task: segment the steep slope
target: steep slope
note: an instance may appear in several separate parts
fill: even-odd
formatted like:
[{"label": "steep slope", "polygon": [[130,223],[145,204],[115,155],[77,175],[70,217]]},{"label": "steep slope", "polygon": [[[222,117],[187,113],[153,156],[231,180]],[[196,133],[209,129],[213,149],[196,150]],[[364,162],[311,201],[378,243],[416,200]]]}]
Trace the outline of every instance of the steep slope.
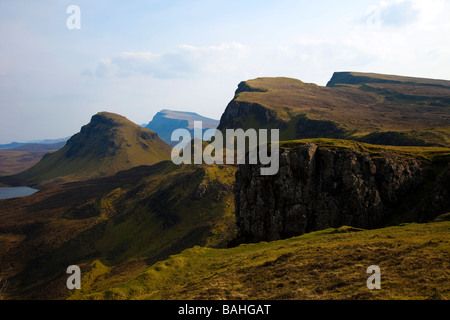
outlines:
[{"label": "steep slope", "polygon": [[240,83],[233,99],[228,105],[220,120],[219,130],[230,128],[279,128],[281,140],[287,140],[309,138],[327,138],[350,139],[379,144],[394,145],[450,146],[450,81],[370,74],[346,73],[335,73],[327,87],[323,87],[288,78],[258,78]]},{"label": "steep slope", "polygon": [[65,285],[65,269],[72,264],[81,265],[83,274],[90,269],[86,263],[97,260],[112,272],[116,284],[133,277],[153,263],[196,245],[211,247],[224,247],[234,236],[235,223],[232,185],[236,168],[224,165],[218,166],[187,165],[177,166],[170,161],[164,161],[151,166],[142,166],[119,172],[113,176],[86,181],[58,184],[25,198],[0,200],[0,266],[9,281],[8,298],[65,299],[70,292]]},{"label": "steep slope", "polygon": [[120,171],[141,165],[150,165],[170,158],[171,147],[161,140],[155,132],[141,127],[133,123],[124,117],[113,113],[101,112],[92,117],[90,123],[82,127],[80,132],[69,139],[63,148],[53,153],[46,155],[41,161],[31,168],[17,175],[17,178],[36,184],[52,181],[76,181],[105,176],[112,175]]},{"label": "steep slope", "polygon": [[205,130],[217,128],[219,121],[210,118],[204,117],[196,113],[190,112],[186,112],[176,111],[164,109],[157,113],[152,120],[152,121],[145,127],[156,132],[160,138],[170,145],[175,146],[178,142],[171,141],[171,135],[174,130],[183,128],[189,130],[193,138],[194,136],[193,129],[194,125],[194,121],[201,121],[203,129],[202,136]]}]

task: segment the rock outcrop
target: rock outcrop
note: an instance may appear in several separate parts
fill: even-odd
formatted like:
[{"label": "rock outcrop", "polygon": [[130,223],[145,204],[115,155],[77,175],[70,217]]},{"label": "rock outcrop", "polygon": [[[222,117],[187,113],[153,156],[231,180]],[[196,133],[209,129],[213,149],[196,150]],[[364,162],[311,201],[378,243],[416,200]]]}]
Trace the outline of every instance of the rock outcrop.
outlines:
[{"label": "rock outcrop", "polygon": [[228,105],[225,112],[223,113],[221,118],[220,123],[217,129],[221,130],[237,128],[241,128],[248,129],[246,124],[243,123],[243,119],[248,119],[248,117],[253,117],[256,122],[260,126],[266,126],[270,124],[273,127],[281,128],[283,129],[287,128],[287,123],[277,119],[277,112],[273,110],[267,108],[257,103],[253,103],[243,102],[232,100]]},{"label": "rock outcrop", "polygon": [[[345,225],[362,228],[373,228],[383,226],[396,215],[405,214],[417,221],[430,219],[450,210],[449,196],[450,190],[445,178],[450,173],[448,163],[438,179],[425,161],[420,160],[390,151],[381,156],[360,151],[350,148],[337,148],[322,147],[312,143],[280,152],[280,168],[278,174],[271,176],[261,176],[259,165],[241,165],[236,175],[235,194],[236,219],[240,242],[270,241],[302,234],[306,232]],[[410,200],[416,192],[420,192],[425,184],[432,194],[421,194],[420,203]]]}]

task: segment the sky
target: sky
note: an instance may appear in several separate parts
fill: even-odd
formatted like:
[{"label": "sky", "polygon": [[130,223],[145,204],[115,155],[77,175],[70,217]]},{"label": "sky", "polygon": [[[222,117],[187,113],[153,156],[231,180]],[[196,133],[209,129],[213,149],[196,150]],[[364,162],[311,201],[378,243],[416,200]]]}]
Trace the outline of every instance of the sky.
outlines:
[{"label": "sky", "polygon": [[[81,126],[88,123],[92,115],[102,111],[118,113],[138,124],[148,123],[159,110],[166,109],[195,112],[218,120],[233,96],[239,82],[259,77],[284,76],[324,86],[335,71],[361,71],[450,80],[450,0],[322,0],[314,1],[292,0],[151,0],[147,1],[79,0],[1,0],[0,5],[0,144],[67,137],[79,132]],[[72,4],[79,8],[79,15],[69,8]]]}]

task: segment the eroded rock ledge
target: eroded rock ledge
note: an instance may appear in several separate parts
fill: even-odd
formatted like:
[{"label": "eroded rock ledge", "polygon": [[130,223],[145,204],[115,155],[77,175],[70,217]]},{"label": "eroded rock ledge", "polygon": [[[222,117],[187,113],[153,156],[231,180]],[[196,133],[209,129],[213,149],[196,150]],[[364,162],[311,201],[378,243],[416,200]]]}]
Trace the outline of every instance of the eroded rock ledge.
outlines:
[{"label": "eroded rock ledge", "polygon": [[[391,152],[382,156],[376,156],[349,148],[336,149],[322,147],[312,143],[283,151],[280,155],[280,168],[278,174],[273,176],[261,176],[259,165],[241,165],[236,175],[235,194],[236,214],[239,242],[269,241],[299,235],[306,232],[345,225],[363,228],[374,228],[382,226],[395,215],[406,214],[416,220],[429,219],[449,209],[449,186],[444,184],[445,180],[434,176],[429,164],[411,157],[407,157]],[[420,192],[425,183],[432,194],[422,195],[425,199],[418,204],[410,200],[412,194]],[[448,166],[445,173],[449,177]]]}]

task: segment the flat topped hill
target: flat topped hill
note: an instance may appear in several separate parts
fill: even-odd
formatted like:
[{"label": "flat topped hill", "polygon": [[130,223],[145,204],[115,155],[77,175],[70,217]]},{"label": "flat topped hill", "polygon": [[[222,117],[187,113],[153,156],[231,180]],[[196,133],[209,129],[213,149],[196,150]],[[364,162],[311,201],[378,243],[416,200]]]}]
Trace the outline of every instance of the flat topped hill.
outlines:
[{"label": "flat topped hill", "polygon": [[171,147],[159,138],[157,134],[149,129],[143,128],[123,117],[113,113],[101,112],[91,117],[90,123],[82,127],[80,132],[71,137],[63,148],[51,154],[46,155],[41,161],[31,168],[17,175],[18,178],[36,184],[51,180],[77,181],[111,175],[123,170],[142,165],[151,165],[161,161],[170,159]]},{"label": "flat topped hill", "polygon": [[177,111],[173,110],[163,109],[154,116],[157,118],[163,118],[180,120],[184,120],[188,122],[188,129],[194,129],[194,121],[200,121],[204,122],[206,126],[214,127],[218,125],[218,120],[213,119],[202,116],[197,113],[193,112]]},{"label": "flat topped hill", "polygon": [[150,129],[158,133],[159,137],[169,144],[174,146],[174,145],[178,144],[178,141],[171,141],[171,136],[173,131],[181,128],[189,130],[192,137],[194,133],[194,121],[201,121],[202,123],[203,132],[208,129],[212,128],[215,129],[219,124],[220,121],[205,117],[193,112],[188,112],[169,110],[165,109],[158,112],[148,124],[146,128]]},{"label": "flat topped hill", "polygon": [[236,128],[279,128],[282,140],[309,138],[343,138],[372,143],[394,145],[450,146],[450,81],[372,74],[343,72],[335,73],[326,87],[316,85],[289,78],[258,78],[240,83],[234,98],[229,104],[221,119],[219,129]]}]

